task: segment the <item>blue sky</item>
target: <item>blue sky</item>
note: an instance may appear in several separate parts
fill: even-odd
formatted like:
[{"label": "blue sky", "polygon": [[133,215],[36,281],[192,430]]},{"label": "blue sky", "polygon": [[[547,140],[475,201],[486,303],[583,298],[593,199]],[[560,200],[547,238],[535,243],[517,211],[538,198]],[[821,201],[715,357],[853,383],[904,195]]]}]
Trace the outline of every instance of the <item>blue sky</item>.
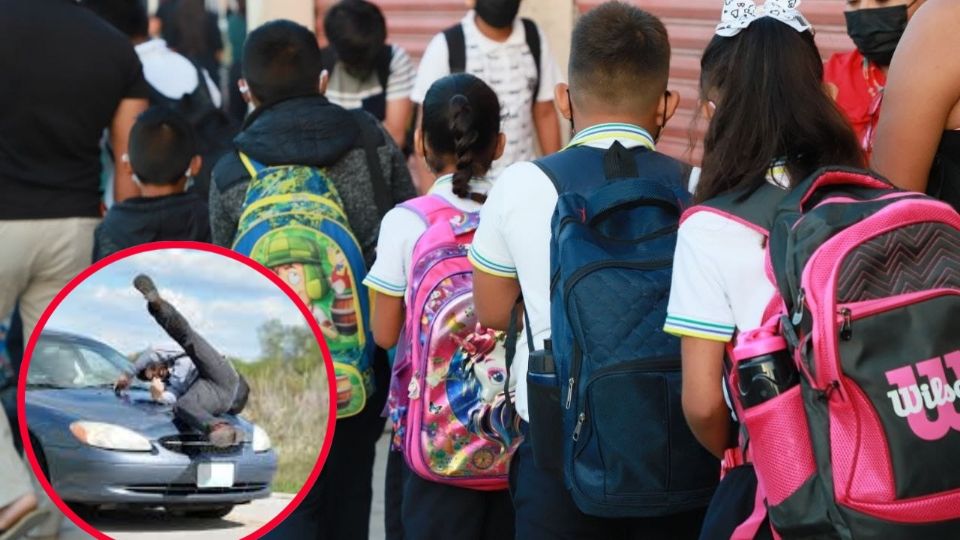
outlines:
[{"label": "blue sky", "polygon": [[287,325],[306,325],[304,318],[293,302],[269,280],[256,271],[235,260],[208,252],[192,250],[162,250],[138,254],[113,263],[89,277],[66,297],[49,320],[46,328],[61,330],[96,338],[126,354],[150,347],[177,348],[175,344],[148,314],[143,296],[132,287],[133,278],[141,272],[151,276],[164,297],[179,309],[193,326],[224,354],[249,361],[258,359],[261,352],[256,330],[269,319],[278,319]]}]

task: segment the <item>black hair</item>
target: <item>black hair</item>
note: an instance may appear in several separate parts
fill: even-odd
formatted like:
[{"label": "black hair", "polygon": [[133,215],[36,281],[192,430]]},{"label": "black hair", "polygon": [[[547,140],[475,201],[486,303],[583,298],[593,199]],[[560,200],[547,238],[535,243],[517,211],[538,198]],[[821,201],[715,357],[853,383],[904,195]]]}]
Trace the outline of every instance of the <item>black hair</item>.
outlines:
[{"label": "black hair", "polygon": [[251,32],[245,42],[242,60],[242,73],[247,82],[251,92],[261,103],[270,104],[289,98],[319,94],[319,79],[321,71],[321,53],[314,34],[306,28],[289,20],[276,20],[262,25]]},{"label": "black hair", "polygon": [[130,38],[147,38],[149,34],[149,20],[146,8],[140,0],[83,0],[82,4],[98,15],[118,30]]},{"label": "black hair", "polygon": [[349,71],[363,77],[373,72],[378,58],[385,44],[387,33],[386,21],[380,9],[374,4],[365,0],[341,0],[328,10],[324,19],[324,31],[330,44]]},{"label": "black hair", "polygon": [[453,176],[453,191],[457,196],[483,202],[486,197],[469,191],[472,178],[484,175],[491,167],[499,140],[501,116],[500,104],[496,94],[485,82],[470,74],[460,73],[445,77],[435,82],[426,93],[422,109],[422,130],[429,167],[436,173],[455,161],[456,171]]},{"label": "black hair", "polygon": [[822,85],[824,73],[821,57],[811,32],[799,32],[769,16],[758,20],[734,37],[715,36],[702,56],[700,85],[701,101],[714,103],[716,110],[705,136],[702,176],[697,189],[697,200],[703,201],[734,190],[745,190],[744,198],[763,185],[773,162],[783,159],[791,182],[798,182],[823,166],[843,165],[863,168],[864,158],[853,131]]},{"label": "black hair", "polygon": [[178,0],[171,23],[176,27],[172,34],[176,38],[171,45],[180,53],[189,58],[195,60],[201,58],[207,53],[209,40],[208,31],[208,22],[210,14],[207,12],[204,0]]},{"label": "black hair", "polygon": [[197,140],[193,129],[185,118],[179,113],[167,106],[153,106],[140,115],[130,132],[128,153],[131,166],[140,181],[145,184],[164,185],[174,184],[183,178],[192,160],[198,153]]},{"label": "black hair", "polygon": [[611,1],[594,8],[581,17],[573,30],[569,68],[571,94],[575,101],[581,96],[589,98],[590,103],[616,110],[630,109],[644,114],[657,106],[666,91],[669,74],[671,50],[667,29],[657,17],[636,7],[620,1]]}]

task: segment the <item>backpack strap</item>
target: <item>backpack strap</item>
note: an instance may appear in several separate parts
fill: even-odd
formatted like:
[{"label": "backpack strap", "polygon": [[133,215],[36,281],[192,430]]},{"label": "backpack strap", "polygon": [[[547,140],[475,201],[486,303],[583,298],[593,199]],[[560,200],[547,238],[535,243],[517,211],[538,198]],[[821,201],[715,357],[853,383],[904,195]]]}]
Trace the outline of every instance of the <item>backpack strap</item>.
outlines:
[{"label": "backpack strap", "polygon": [[383,46],[383,48],[378,56],[377,71],[377,78],[385,98],[388,90],[389,78],[391,70],[391,66],[394,54],[394,47],[388,44]]},{"label": "backpack strap", "polygon": [[694,214],[705,211],[714,213],[739,223],[767,237],[773,225],[779,206],[790,192],[766,182],[750,194],[740,190],[725,194],[691,208],[684,213],[681,223]]},{"label": "backpack strap", "polygon": [[266,166],[254,160],[243,152],[238,152],[239,159],[252,180],[256,178],[263,170],[267,168]]},{"label": "backpack strap", "polygon": [[459,23],[442,31],[447,43],[449,71],[453,74],[465,72],[466,68],[466,52],[465,37],[462,25]]},{"label": "backpack strap", "polygon": [[541,67],[542,61],[541,57],[542,51],[539,31],[535,22],[527,18],[522,18],[522,22],[524,27],[526,43],[533,57],[536,68],[536,84],[534,88],[532,99],[533,103],[536,104],[539,93],[541,78]]},{"label": "backpack strap", "polygon": [[384,136],[378,124],[374,123],[370,115],[361,109],[352,111],[360,127],[360,141],[364,149],[374,194],[374,200],[381,220],[394,205],[392,195],[383,173],[378,149],[384,142]]},{"label": "backpack strap", "polygon": [[407,201],[398,206],[408,210],[419,216],[428,227],[438,220],[438,215],[451,211],[459,211],[443,198],[437,195],[424,195]]}]

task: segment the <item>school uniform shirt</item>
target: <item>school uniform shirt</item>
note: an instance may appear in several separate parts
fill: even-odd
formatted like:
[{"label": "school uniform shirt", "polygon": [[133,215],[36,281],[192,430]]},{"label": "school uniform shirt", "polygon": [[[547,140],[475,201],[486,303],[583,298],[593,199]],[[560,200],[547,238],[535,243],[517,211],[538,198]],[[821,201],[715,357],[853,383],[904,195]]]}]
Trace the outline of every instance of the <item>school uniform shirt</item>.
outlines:
[{"label": "school uniform shirt", "polygon": [[[419,215],[409,209],[399,206],[386,214],[381,224],[378,243],[376,261],[363,282],[367,287],[389,296],[404,297],[407,288],[412,255],[416,243],[426,230],[426,225]],[[436,181],[428,194],[441,197],[457,209],[471,213],[480,211],[482,205],[471,199],[463,199],[453,193],[452,175],[446,175]],[[470,185],[471,191],[480,194],[487,194],[493,184],[489,179],[473,179]]]},{"label": "school uniform shirt", "polygon": [[[378,76],[375,71],[371,73],[363,80],[354,77],[347,72],[342,63],[338,63],[332,71],[325,96],[333,103],[347,109],[357,109],[362,108],[364,100],[379,95],[383,92]],[[413,89],[416,72],[414,65],[407,52],[402,48],[396,45],[391,45],[393,51],[387,80],[386,97],[386,102],[409,98]]]},{"label": "school uniform shirt", "polygon": [[[680,226],[673,268],[671,292],[664,331],[673,335],[692,337],[728,343],[736,330],[751,330],[761,326],[763,314],[776,290],[765,273],[764,236],[740,223],[712,212],[705,211],[693,214]],[[786,174],[782,167],[777,167],[767,180],[784,188],[787,184]]]},{"label": "school uniform shirt", "polygon": [[[542,349],[544,340],[551,336],[549,287],[551,220],[559,196],[548,176],[532,162],[521,162],[507,168],[498,179],[481,211],[481,220],[469,253],[470,259],[477,270],[497,276],[518,279],[524,298],[526,312],[529,318],[535,349]],[[625,124],[600,124],[581,131],[571,141],[570,146],[583,145],[607,149],[617,140],[627,149],[642,145],[654,150],[653,138],[641,127]],[[510,378],[516,382],[516,408],[521,417],[529,422],[526,377],[528,357],[527,341],[530,337],[524,334],[519,340]]]},{"label": "school uniform shirt", "polygon": [[[515,18],[512,34],[505,42],[496,42],[484,36],[475,24],[475,11],[469,11],[461,22],[465,37],[466,72],[476,76],[488,84],[496,93],[501,105],[502,130],[507,140],[503,156],[494,163],[489,175],[496,177],[510,164],[535,159],[538,140],[532,114],[533,92],[537,75],[536,65],[525,39],[525,31],[521,18]],[[448,48],[445,36],[441,32],[431,40],[420,63],[411,98],[414,103],[422,104],[429,89],[434,82],[450,74]],[[541,71],[537,102],[553,101],[554,88],[561,78],[544,34],[540,30],[541,54]]]}]

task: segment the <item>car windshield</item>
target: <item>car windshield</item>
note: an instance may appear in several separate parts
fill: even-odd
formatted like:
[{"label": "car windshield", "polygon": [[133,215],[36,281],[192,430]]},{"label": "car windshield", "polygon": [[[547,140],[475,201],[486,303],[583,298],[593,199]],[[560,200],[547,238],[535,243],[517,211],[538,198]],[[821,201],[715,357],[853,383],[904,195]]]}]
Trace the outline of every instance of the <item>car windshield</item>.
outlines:
[{"label": "car windshield", "polygon": [[[39,387],[70,388],[111,387],[124,371],[129,369],[130,365],[129,361],[117,351],[105,345],[96,342],[53,339],[45,339],[41,337],[30,361],[27,379],[28,386]],[[138,383],[134,377],[134,384]]]}]

